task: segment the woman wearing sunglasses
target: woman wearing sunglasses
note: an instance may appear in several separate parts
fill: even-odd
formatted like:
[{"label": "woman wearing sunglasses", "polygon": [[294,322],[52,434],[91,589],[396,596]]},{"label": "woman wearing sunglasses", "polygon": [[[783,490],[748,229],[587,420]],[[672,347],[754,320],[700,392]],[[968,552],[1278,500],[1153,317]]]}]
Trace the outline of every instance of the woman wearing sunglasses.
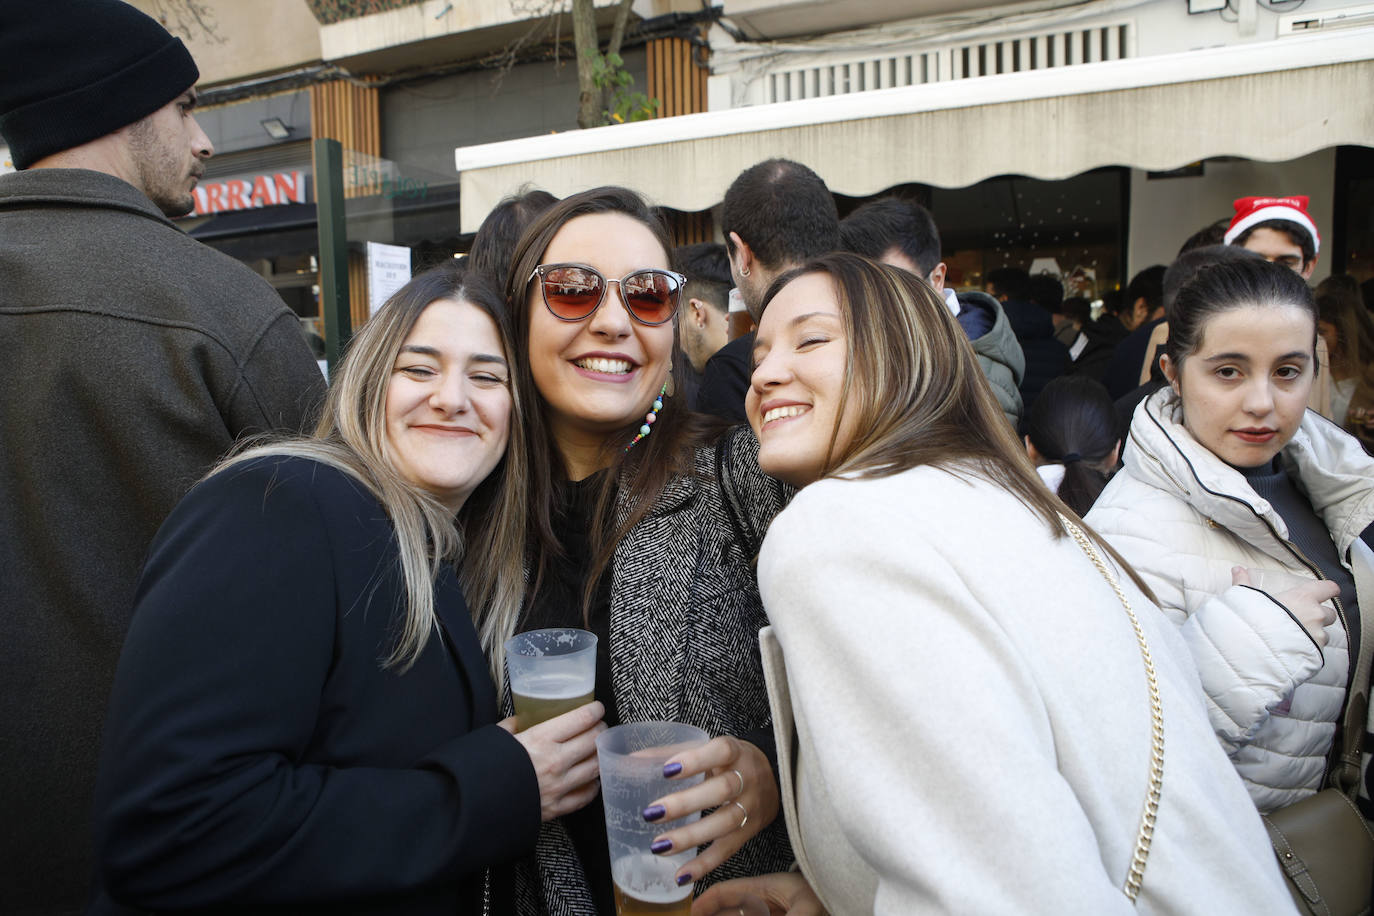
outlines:
[{"label": "woman wearing sunglasses", "polygon": [[[676,321],[684,279],[669,268],[670,243],[663,224],[639,196],[621,188],[600,188],[569,197],[550,208],[527,230],[516,249],[506,291],[516,330],[517,365],[538,395],[529,413],[531,526],[528,539],[529,593],[517,630],[554,626],[580,626],[598,633],[597,698],[606,705],[606,723],[670,720],[692,724],[720,737],[676,760],[681,769],[665,775],[663,800],[645,810],[646,820],[670,820],[698,810],[717,808],[694,825],[657,838],[654,853],[710,844],[678,873],[679,884],[700,880],[705,874],[742,875],[784,868],[792,861],[781,823],[775,824],[778,795],[769,756],[771,725],[757,642],[757,630],[766,623],[751,564],[761,532],[783,503],[783,489],[758,471],[754,438],[744,428],[712,438],[712,427],[674,397]],[[537,859],[524,873],[516,891],[526,913],[613,913],[611,872],[600,800],[543,828]],[[675,795],[671,777],[707,773],[701,785]]]}]

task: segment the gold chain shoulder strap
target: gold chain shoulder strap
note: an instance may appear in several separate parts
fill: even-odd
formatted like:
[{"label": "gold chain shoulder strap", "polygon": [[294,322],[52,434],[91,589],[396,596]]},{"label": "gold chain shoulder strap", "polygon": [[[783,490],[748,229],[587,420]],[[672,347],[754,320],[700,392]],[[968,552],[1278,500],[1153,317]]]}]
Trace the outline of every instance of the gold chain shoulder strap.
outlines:
[{"label": "gold chain shoulder strap", "polygon": [[1128,899],[1135,901],[1141,888],[1144,870],[1152,839],[1161,792],[1164,760],[1164,741],[1162,707],[1155,668],[1143,629],[1124,591],[1095,546],[1079,526],[1061,514],[1061,521],[1078,544],[1116,593],[1133,627],[1141,653],[1147,679],[1152,721],[1151,738],[1152,747],[1147,796],[1133,855],[1123,890]]}]

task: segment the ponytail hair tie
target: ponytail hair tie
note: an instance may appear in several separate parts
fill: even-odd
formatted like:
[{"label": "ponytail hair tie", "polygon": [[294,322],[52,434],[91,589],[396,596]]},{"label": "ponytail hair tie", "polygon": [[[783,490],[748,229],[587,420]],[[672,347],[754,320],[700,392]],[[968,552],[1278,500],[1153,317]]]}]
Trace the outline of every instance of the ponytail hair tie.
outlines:
[{"label": "ponytail hair tie", "polygon": [[1062,457],[1062,462],[1065,466],[1082,460],[1081,454],[1077,452],[1071,452]]}]

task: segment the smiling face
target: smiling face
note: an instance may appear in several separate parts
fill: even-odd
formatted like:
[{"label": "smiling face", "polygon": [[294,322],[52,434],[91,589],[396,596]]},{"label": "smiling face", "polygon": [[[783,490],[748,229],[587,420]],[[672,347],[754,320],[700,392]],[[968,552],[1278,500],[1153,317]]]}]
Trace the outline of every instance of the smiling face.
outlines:
[{"label": "smiling face", "polygon": [[386,396],[386,427],[388,450],[397,472],[406,480],[434,495],[456,513],[475,488],[492,472],[505,452],[512,409],[509,368],[496,326],[487,314],[470,303],[440,298],[425,308],[402,346],[394,365]]},{"label": "smiling face", "polygon": [[[622,300],[618,282],[609,283],[600,306],[588,317],[578,321],[561,321],[546,308],[538,281],[528,284],[526,307],[529,311],[528,354],[530,373],[546,406],[551,433],[566,457],[570,450],[597,448],[632,424],[642,423],[668,376],[674,341],[674,323],[648,326],[633,318]],[[582,215],[568,221],[554,236],[539,263],[589,265],[608,278],[620,278],[642,268],[669,268],[669,257],[648,227],[628,215],[611,212]]]},{"label": "smiling face", "polygon": [[1313,342],[1314,324],[1311,314],[1300,307],[1285,305],[1266,306],[1246,305],[1218,313],[1202,326],[1197,345],[1179,367],[1165,357],[1163,363],[1169,381],[1182,400],[1185,427],[1198,442],[1232,466],[1247,468],[1267,464],[1292,439],[1305,412],[1314,376]]},{"label": "smiling face", "polygon": [[790,282],[768,304],[757,329],[754,354],[755,368],[746,398],[746,412],[760,443],[759,464],[766,473],[799,488],[820,478],[830,458],[832,436],[836,437],[833,454],[843,454],[854,437],[856,423],[855,412],[843,410],[842,398],[847,364],[847,339],[834,282],[826,273],[808,273]]}]

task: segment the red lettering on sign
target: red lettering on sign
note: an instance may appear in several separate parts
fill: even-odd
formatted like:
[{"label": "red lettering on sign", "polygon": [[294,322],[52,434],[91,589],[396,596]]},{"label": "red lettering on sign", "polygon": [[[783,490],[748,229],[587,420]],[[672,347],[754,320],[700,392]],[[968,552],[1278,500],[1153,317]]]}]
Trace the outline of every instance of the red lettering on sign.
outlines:
[{"label": "red lettering on sign", "polygon": [[238,180],[232,180],[224,183],[227,204],[225,208],[233,211],[251,208],[251,203],[244,200],[244,188],[246,184],[251,193],[251,186],[246,182]]},{"label": "red lettering on sign", "polygon": [[304,203],[304,183],[300,170],[289,173],[277,173],[274,178],[280,204],[292,201],[299,203]]},{"label": "red lettering on sign", "polygon": [[209,200],[211,213],[217,213],[229,209],[226,199],[225,185],[217,183],[209,186],[207,190],[207,195]]},{"label": "red lettering on sign", "polygon": [[301,170],[284,173],[262,174],[246,178],[236,178],[219,182],[200,184],[192,191],[195,206],[190,216],[203,216],[211,214],[295,203],[305,203],[305,180]]},{"label": "red lettering on sign", "polygon": [[252,207],[261,207],[265,205],[276,205],[278,201],[275,184],[271,181],[267,175],[259,175],[254,180],[251,198]]}]

